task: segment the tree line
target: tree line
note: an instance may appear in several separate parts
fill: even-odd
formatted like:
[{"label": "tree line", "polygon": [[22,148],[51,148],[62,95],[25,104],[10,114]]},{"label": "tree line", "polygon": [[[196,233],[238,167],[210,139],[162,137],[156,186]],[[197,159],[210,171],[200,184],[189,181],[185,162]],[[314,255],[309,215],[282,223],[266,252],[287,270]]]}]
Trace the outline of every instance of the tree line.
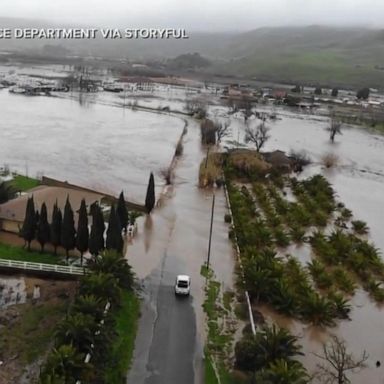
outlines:
[{"label": "tree line", "polygon": [[90,213],[92,217],[92,224],[89,229],[88,217],[88,213],[85,199],[82,199],[78,215],[77,227],[75,224],[74,213],[68,196],[65,205],[63,213],[58,206],[57,200],[54,205],[50,222],[48,221],[47,208],[45,203],[42,204],[40,211],[36,210],[33,195],[28,199],[26,209],[25,218],[20,233],[21,237],[25,240],[28,250],[30,250],[32,241],[37,240],[41,247],[41,252],[44,252],[45,245],[49,243],[53,245],[55,256],[59,246],[63,247],[66,252],[67,261],[71,250],[77,249],[80,252],[82,264],[84,253],[88,251],[93,255],[99,255],[104,249],[113,250],[121,254],[123,250],[123,244],[122,231],[126,232],[129,223],[131,219],[128,211],[126,205],[123,192],[121,192],[118,201],[117,206],[112,205],[109,217],[107,230],[105,237],[104,235],[106,228],[103,214],[101,206],[97,203],[91,204]]},{"label": "tree line", "polygon": [[[37,240],[41,247],[41,252],[44,252],[45,244],[52,244],[55,256],[59,246],[63,247],[66,252],[67,262],[68,260],[70,251],[76,249],[80,252],[82,265],[83,259],[83,255],[88,251],[94,256],[98,255],[105,250],[114,250],[120,254],[122,253],[124,244],[122,236],[122,232],[126,233],[129,224],[134,224],[135,216],[134,212],[129,213],[125,202],[124,193],[121,191],[116,208],[114,204],[111,207],[107,229],[106,228],[102,209],[98,203],[91,204],[90,213],[92,217],[92,224],[89,229],[87,205],[84,199],[82,199],[78,215],[77,227],[75,227],[74,213],[68,196],[65,205],[63,213],[58,206],[57,201],[54,205],[50,223],[48,220],[47,207],[45,203],[42,204],[40,211],[36,210],[33,195],[28,199],[26,209],[24,221],[20,231],[20,235],[24,240],[28,250],[30,250],[32,241]],[[155,184],[153,172],[149,178],[145,202],[146,213],[150,214],[155,205]]]}]

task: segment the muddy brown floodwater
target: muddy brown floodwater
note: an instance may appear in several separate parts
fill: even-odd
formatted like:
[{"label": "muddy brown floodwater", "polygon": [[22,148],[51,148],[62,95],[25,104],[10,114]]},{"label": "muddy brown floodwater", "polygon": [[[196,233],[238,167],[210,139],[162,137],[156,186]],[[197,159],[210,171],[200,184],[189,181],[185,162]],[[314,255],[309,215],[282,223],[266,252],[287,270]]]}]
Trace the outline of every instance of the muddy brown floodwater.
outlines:
[{"label": "muddy brown floodwater", "polygon": [[[280,149],[287,152],[305,150],[315,164],[308,167],[300,177],[305,177],[321,172],[332,184],[337,194],[337,198],[353,211],[355,218],[366,221],[370,228],[370,238],[382,252],[384,248],[383,226],[384,186],[384,136],[357,127],[349,126],[344,127],[342,136],[336,136],[336,142],[332,144],[325,129],[329,125],[329,120],[318,116],[298,114],[277,109],[278,120],[269,123],[271,138],[265,147],[267,151]],[[331,332],[345,339],[349,350],[359,357],[365,349],[369,355],[366,368],[358,373],[349,375],[353,384],[364,382],[372,384],[382,384],[384,380],[384,344],[382,338],[384,331],[384,311],[371,300],[363,290],[358,290],[351,302],[352,306],[351,321],[341,321],[337,327],[325,330],[314,327],[310,327],[280,316],[266,308],[261,309],[267,319],[288,327],[299,337],[305,353],[303,360],[305,364],[312,372],[316,370],[316,365],[322,361],[312,354],[322,354],[322,343],[328,340]],[[244,143],[244,125],[241,118],[232,117],[232,140],[239,139]],[[298,257],[303,263],[311,260],[311,251],[307,246],[298,247],[294,246],[289,248],[288,252]],[[321,166],[321,157],[327,153],[335,154],[338,158],[338,164],[335,168],[328,170]],[[381,361],[381,367],[376,368],[376,361]]]},{"label": "muddy brown floodwater", "polygon": [[96,103],[93,95],[84,95],[82,100],[64,99],[56,97],[30,97],[9,94],[6,88],[0,91],[1,120],[0,125],[0,165],[8,164],[14,170],[34,177],[38,173],[79,184],[83,186],[117,194],[123,189],[127,198],[139,202],[143,201],[150,171],[153,171],[158,182],[160,170],[168,166],[173,155],[177,139],[180,135],[184,125],[183,120],[171,116],[135,111]]},{"label": "muddy brown floodwater", "polygon": [[[204,299],[204,290],[205,280],[200,274],[200,270],[207,257],[208,238],[212,200],[212,191],[208,190],[203,191],[198,188],[198,171],[200,163],[205,154],[200,145],[199,126],[191,120],[184,141],[184,153],[175,166],[175,185],[166,189],[160,208],[156,208],[151,218],[140,218],[138,235],[128,247],[127,257],[134,270],[143,283],[143,293],[144,301],[132,369],[128,378],[128,383],[160,383],[164,384],[178,382],[199,384],[203,382],[203,350],[206,324],[202,306]],[[213,229],[211,263],[217,278],[222,284],[225,290],[233,288],[234,255],[232,245],[228,238],[228,227],[223,220],[227,209],[223,190],[217,190]],[[176,274],[189,274],[192,280],[191,295],[191,303],[193,310],[187,318],[183,317],[188,308],[180,312],[180,305],[184,305],[185,301],[175,300],[173,290]],[[192,339],[186,337],[192,329],[196,329],[195,345],[182,344]],[[190,366],[184,360],[193,361],[194,371],[194,379],[188,374]],[[174,374],[180,375],[176,382]],[[176,341],[174,335],[180,335]]]},{"label": "muddy brown floodwater", "polygon": [[[123,103],[120,97],[112,95],[66,95],[67,99],[55,97],[29,97],[10,95],[7,90],[0,90],[1,119],[0,124],[0,164],[8,163],[13,168],[33,176],[38,172],[116,194],[123,188],[127,197],[139,201],[143,200],[150,170],[156,171],[158,192],[162,184],[158,172],[169,165],[184,124],[183,120],[172,116],[135,111],[114,106]],[[186,151],[177,167],[175,187],[169,190],[165,205],[157,210],[149,222],[139,221],[139,235],[128,249],[128,256],[139,278],[149,281],[150,290],[170,289],[175,273],[188,270],[194,280],[192,303],[196,329],[196,344],[195,361],[200,358],[204,332],[204,318],[201,308],[203,282],[199,274],[200,267],[205,258],[211,194],[197,189],[198,164],[204,155],[199,145],[198,126],[192,126],[186,138]],[[321,172],[330,180],[340,199],[354,214],[356,219],[366,220],[370,228],[370,236],[378,248],[384,249],[382,205],[384,201],[384,137],[356,127],[344,127],[342,136],[337,136],[334,144],[330,143],[326,130],[328,119],[321,117],[277,109],[277,121],[269,122],[271,138],[266,145],[265,150],[306,150],[315,164],[307,168],[303,176]],[[368,368],[350,377],[353,384],[364,382],[375,384],[384,383],[384,347],[381,336],[384,330],[384,311],[371,301],[364,292],[358,291],[352,301],[351,321],[343,321],[335,328],[326,330],[305,326],[277,315],[263,307],[263,312],[268,319],[290,327],[295,334],[299,335],[306,354],[303,359],[307,367],[314,370],[319,360],[312,354],[321,352],[321,343],[327,340],[331,332],[346,339],[349,349],[358,356],[364,349],[369,353]],[[218,195],[215,219],[215,251],[211,258],[219,278],[228,288],[233,285],[233,257],[222,216],[225,210],[224,196]],[[240,117],[231,116],[232,137],[227,139],[244,141],[244,125]],[[320,164],[321,158],[326,152],[338,155],[339,165],[331,170],[324,170]],[[293,248],[288,251],[307,262],[312,257],[309,248]],[[148,100],[148,106],[162,105],[181,106],[181,102],[168,103],[165,98]],[[218,117],[225,117],[226,109],[215,106],[213,113]],[[381,368],[375,368],[376,361],[381,361]]]}]

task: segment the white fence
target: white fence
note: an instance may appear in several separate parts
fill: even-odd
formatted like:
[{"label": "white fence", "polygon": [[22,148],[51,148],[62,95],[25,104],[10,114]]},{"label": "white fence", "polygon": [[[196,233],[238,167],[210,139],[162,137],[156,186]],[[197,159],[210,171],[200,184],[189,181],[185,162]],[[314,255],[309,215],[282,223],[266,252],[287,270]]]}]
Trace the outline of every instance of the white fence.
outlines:
[{"label": "white fence", "polygon": [[75,275],[80,276],[85,274],[85,269],[80,267],[59,265],[49,264],[30,262],[19,261],[0,259],[0,268],[5,268],[22,270],[27,271],[37,271],[48,272],[66,275]]}]

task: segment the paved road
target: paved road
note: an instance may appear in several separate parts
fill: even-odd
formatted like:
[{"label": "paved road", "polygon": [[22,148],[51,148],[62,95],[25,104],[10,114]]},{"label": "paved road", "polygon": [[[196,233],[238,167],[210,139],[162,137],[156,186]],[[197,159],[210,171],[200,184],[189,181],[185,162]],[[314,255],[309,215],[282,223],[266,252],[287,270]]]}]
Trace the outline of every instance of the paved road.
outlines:
[{"label": "paved road", "polygon": [[[199,144],[199,128],[192,124],[185,139],[184,155],[177,165],[175,186],[168,191],[161,207],[156,210],[150,219],[146,219],[133,243],[128,247],[127,256],[131,265],[143,283],[143,304],[132,367],[128,376],[128,384],[200,384],[204,382],[203,373],[203,349],[205,337],[205,325],[202,304],[204,300],[204,280],[200,274],[200,269],[206,258],[207,252],[212,192],[208,191],[203,192],[197,188],[198,170],[200,162],[204,156]],[[216,200],[212,260],[221,280],[231,287],[233,274],[233,252],[228,237],[228,230],[224,222],[225,202],[223,192],[218,192]],[[188,273],[192,279],[191,296],[187,298],[178,298],[174,296],[173,286],[176,274]]]}]

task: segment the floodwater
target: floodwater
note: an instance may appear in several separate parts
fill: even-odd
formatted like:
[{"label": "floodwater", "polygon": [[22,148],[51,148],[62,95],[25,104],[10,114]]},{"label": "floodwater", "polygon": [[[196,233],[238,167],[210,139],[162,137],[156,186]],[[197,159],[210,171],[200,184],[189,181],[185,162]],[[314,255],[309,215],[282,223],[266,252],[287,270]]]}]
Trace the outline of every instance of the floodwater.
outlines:
[{"label": "floodwater", "polygon": [[[139,218],[139,230],[127,250],[127,257],[135,272],[143,283],[143,293],[144,301],[132,367],[128,379],[128,383],[168,383],[177,381],[173,374],[179,372],[178,380],[187,383],[191,382],[191,377],[186,377],[189,367],[184,360],[192,354],[194,362],[194,384],[201,384],[202,376],[203,347],[205,339],[206,323],[203,309],[205,280],[200,273],[200,268],[207,259],[208,242],[212,201],[212,190],[201,191],[198,187],[198,168],[205,154],[200,145],[199,128],[196,123],[190,121],[187,134],[184,139],[184,151],[182,157],[176,162],[174,186],[167,189],[162,199],[162,203],[149,218]],[[228,238],[228,226],[224,221],[224,216],[227,211],[223,189],[216,192],[212,242],[211,264],[218,281],[222,282],[223,290],[232,289],[235,258],[232,245]],[[173,287],[177,274],[189,274],[192,282],[190,301],[178,300],[174,298]],[[185,305],[185,311],[190,311],[190,316],[186,320],[179,311],[180,305]],[[192,345],[189,334],[192,329],[196,331],[196,346]],[[185,303],[192,304],[193,311]],[[179,370],[185,366],[184,372]],[[166,362],[171,358],[175,360]],[[168,338],[163,337],[169,334]]]},{"label": "floodwater", "polygon": [[[14,170],[34,176],[39,173],[109,192],[117,193],[123,188],[128,199],[143,201],[149,172],[154,170],[159,185],[159,171],[169,166],[174,152],[175,144],[184,126],[184,120],[170,116],[115,107],[129,101],[107,93],[92,95],[67,94],[62,97],[30,97],[10,95],[7,90],[0,90],[0,165],[7,163]],[[175,273],[188,269],[194,281],[193,292],[197,339],[203,340],[204,326],[201,304],[203,300],[202,281],[198,272],[205,256],[211,197],[211,191],[203,193],[196,188],[198,165],[204,154],[199,146],[198,127],[194,126],[186,137],[186,152],[176,170],[176,185],[168,191],[168,199],[147,222],[140,220],[138,236],[128,248],[128,257],[140,279],[150,279],[157,289],[163,285],[170,286]],[[284,110],[276,110],[279,119],[269,123],[271,138],[264,150],[305,150],[315,163],[304,172],[307,176],[320,171],[330,180],[339,197],[353,212],[356,218],[367,222],[371,230],[370,236],[378,248],[384,250],[382,210],[384,191],[384,137],[355,127],[344,127],[342,136],[337,136],[334,144],[330,143],[326,130],[328,119],[318,116],[299,114]],[[263,308],[266,317],[291,328],[300,338],[305,351],[304,363],[313,371],[319,361],[312,353],[321,353],[321,345],[332,332],[344,338],[349,348],[357,357],[365,350],[369,353],[368,368],[350,377],[353,384],[363,381],[374,384],[384,383],[384,345],[381,339],[384,330],[383,311],[359,290],[352,300],[352,321],[341,321],[336,328],[325,331],[283,318]],[[217,203],[212,261],[219,280],[224,281],[227,288],[232,288],[233,254],[227,239],[227,229],[222,222],[226,204],[219,192]],[[138,103],[149,106],[168,105],[182,109],[182,96],[170,94],[171,101],[148,98]],[[244,125],[240,118],[231,117],[232,140],[244,141]],[[337,154],[339,161],[337,168],[326,170],[320,165],[321,157],[327,153]],[[288,252],[299,255],[304,262],[311,258],[308,248],[301,249],[293,247]],[[220,118],[225,115],[224,109],[216,108],[212,113]],[[381,361],[381,368],[375,368],[376,361]]]},{"label": "floodwater", "polygon": [[12,95],[5,89],[0,91],[0,165],[8,164],[11,169],[34,176],[43,174],[55,178],[68,181],[105,192],[117,193],[124,189],[127,199],[142,202],[145,196],[149,173],[153,170],[158,183],[160,179],[160,171],[168,166],[173,156],[175,146],[184,126],[183,120],[165,115],[134,111],[96,103],[95,95],[82,95],[74,100],[55,97],[28,97],[21,95]]},{"label": "floodwater", "polygon": [[[380,250],[384,251],[383,222],[384,190],[384,137],[361,128],[348,126],[344,127],[342,136],[336,136],[336,142],[332,144],[325,129],[329,123],[328,119],[318,116],[297,114],[283,110],[277,110],[278,118],[275,122],[268,122],[271,137],[264,149],[270,151],[279,149],[288,152],[305,150],[314,163],[305,170],[301,177],[309,176],[320,172],[331,182],[337,194],[337,198],[353,211],[355,218],[366,221],[370,228],[370,238]],[[384,383],[384,345],[381,337],[384,332],[384,312],[362,290],[358,290],[351,301],[352,306],[351,321],[342,321],[334,328],[325,330],[305,325],[280,316],[266,308],[261,309],[266,318],[291,329],[293,333],[299,336],[305,355],[302,360],[312,373],[316,370],[316,366],[322,361],[313,354],[322,354],[322,344],[328,340],[330,334],[335,334],[346,340],[348,350],[358,359],[365,349],[369,355],[366,368],[357,373],[349,375],[352,383],[356,384],[364,381],[371,384]],[[244,125],[241,119],[232,117],[232,140],[244,141]],[[311,258],[310,249],[306,246],[299,248],[292,246],[286,252],[298,257],[303,262],[308,262]],[[338,165],[331,169],[325,169],[321,164],[321,157],[329,152],[338,156]],[[381,361],[381,367],[376,368],[376,361]]]}]

